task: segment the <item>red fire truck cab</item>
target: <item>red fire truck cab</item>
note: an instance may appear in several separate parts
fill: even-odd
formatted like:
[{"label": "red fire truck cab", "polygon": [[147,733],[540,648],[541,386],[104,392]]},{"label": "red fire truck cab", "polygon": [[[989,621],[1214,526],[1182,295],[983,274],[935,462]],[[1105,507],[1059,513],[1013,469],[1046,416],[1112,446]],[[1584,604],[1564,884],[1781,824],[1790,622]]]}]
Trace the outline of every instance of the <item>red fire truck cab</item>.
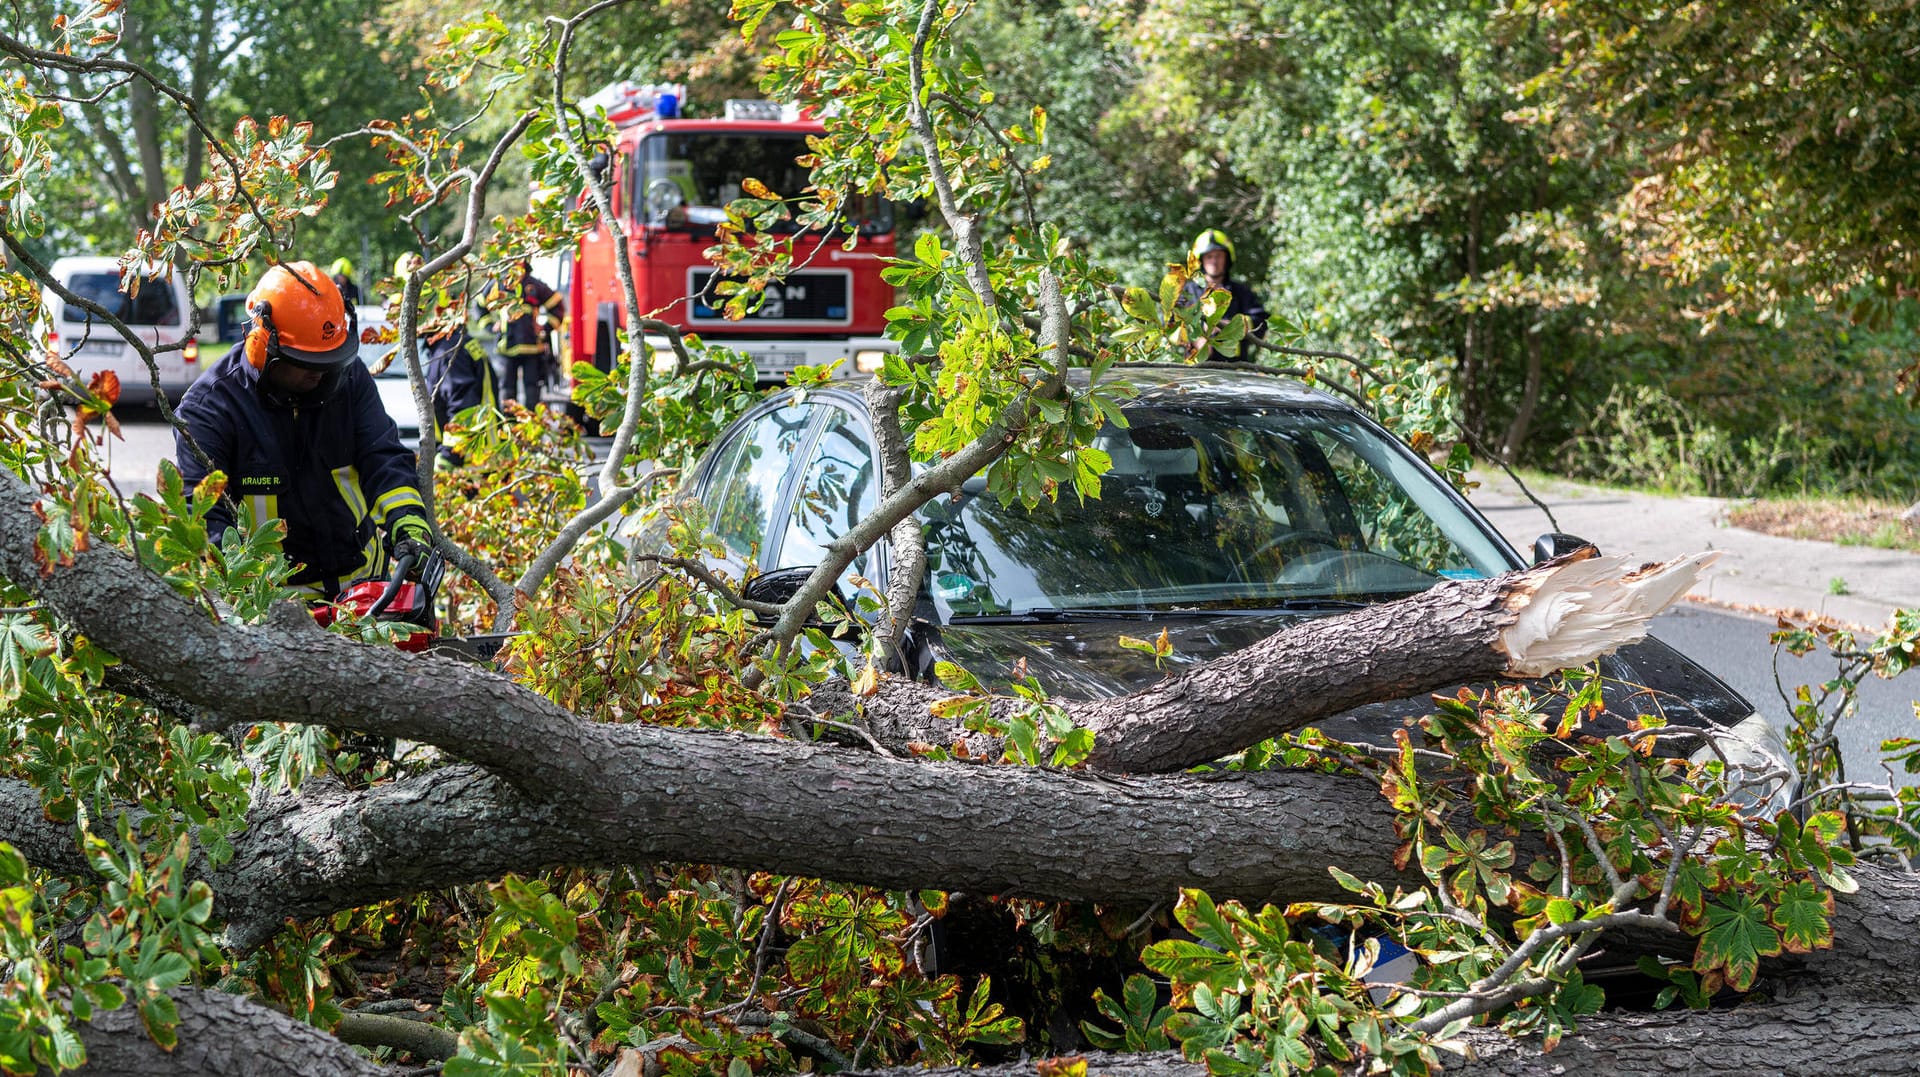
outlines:
[{"label": "red fire truck cab", "polygon": [[[614,194],[613,206],[628,234],[628,251],[642,312],[711,341],[738,349],[752,357],[761,382],[782,381],[799,365],[820,366],[844,358],[837,377],[872,372],[897,345],[883,336],[892,289],[879,274],[895,250],[893,207],[882,197],[854,198],[846,211],[857,232],[852,250],[844,249],[846,234],[809,233],[796,237],[793,273],[767,288],[763,303],[741,320],[729,320],[715,286],[722,279],[703,252],[715,243],[715,227],[750,178],[788,199],[808,189],[810,174],[795,161],[808,152],[807,136],[822,132],[820,123],[770,101],[729,101],[721,118],[683,118],[684,87],[616,83],[585,101],[585,108],[604,107],[619,131],[607,171]],[[584,238],[576,254],[568,293],[569,359],[609,370],[625,315],[614,258],[621,256],[604,219]],[[664,369],[673,360],[664,340],[655,338],[655,366]]]}]

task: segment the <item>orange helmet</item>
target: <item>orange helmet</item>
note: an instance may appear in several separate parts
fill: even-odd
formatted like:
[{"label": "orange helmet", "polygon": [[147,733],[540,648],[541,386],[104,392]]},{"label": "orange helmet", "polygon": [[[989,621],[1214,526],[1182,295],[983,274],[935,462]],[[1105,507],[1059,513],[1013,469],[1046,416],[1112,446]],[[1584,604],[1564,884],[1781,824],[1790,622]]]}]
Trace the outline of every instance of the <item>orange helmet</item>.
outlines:
[{"label": "orange helmet", "polygon": [[302,366],[334,372],[358,356],[359,338],[356,312],[345,303],[337,286],[329,276],[310,262],[302,261],[271,266],[247,298],[247,310],[254,324],[245,341],[246,357],[255,370],[263,370],[269,360],[284,360]]}]

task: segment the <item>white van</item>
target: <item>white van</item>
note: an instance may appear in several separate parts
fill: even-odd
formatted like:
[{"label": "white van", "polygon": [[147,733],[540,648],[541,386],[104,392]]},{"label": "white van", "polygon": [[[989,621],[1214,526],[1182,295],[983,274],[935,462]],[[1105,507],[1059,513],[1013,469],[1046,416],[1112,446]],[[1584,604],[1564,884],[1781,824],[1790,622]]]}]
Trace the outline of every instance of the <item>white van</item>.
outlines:
[{"label": "white van", "polygon": [[[186,288],[178,276],[148,278],[133,297],[121,291],[119,266],[114,258],[99,256],[60,257],[51,265],[51,274],[65,289],[115,314],[155,350],[187,338],[191,305]],[[72,368],[83,386],[97,373],[111,370],[120,379],[122,403],[153,404],[152,377],[140,353],[110,325],[79,306],[66,303],[51,288],[43,289],[43,334],[50,351]],[[160,387],[175,401],[202,372],[198,342],[187,339],[184,346],[156,352]]]}]

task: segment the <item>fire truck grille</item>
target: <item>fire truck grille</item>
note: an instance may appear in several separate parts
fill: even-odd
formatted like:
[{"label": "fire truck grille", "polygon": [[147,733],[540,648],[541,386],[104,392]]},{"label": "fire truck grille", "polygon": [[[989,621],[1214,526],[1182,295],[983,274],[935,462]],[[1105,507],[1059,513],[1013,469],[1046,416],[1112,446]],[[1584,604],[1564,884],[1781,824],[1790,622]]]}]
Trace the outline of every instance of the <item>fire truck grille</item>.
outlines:
[{"label": "fire truck grille", "polygon": [[[800,272],[767,287],[764,300],[757,309],[749,311],[742,323],[799,321],[844,323],[850,321],[849,274],[842,272]],[[716,281],[728,279],[711,271],[695,271],[691,277],[695,295],[692,305],[692,316],[694,321],[724,321],[725,298],[714,293]]]}]

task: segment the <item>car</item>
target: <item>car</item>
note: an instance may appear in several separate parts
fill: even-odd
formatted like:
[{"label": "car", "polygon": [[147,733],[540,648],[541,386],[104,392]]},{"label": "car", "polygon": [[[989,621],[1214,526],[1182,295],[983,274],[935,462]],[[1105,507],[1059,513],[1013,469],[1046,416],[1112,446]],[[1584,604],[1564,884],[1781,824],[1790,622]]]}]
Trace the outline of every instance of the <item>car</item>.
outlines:
[{"label": "car", "polygon": [[[209,364],[203,362],[198,341],[189,337],[191,300],[179,273],[147,277],[133,295],[122,290],[122,275],[117,259],[103,256],[72,256],[57,258],[49,268],[53,278],[67,291],[108,311],[139,335],[154,353],[160,390],[175,401]],[[153,374],[138,350],[113,327],[81,305],[67,302],[53,287],[45,287],[38,327],[49,353],[61,357],[84,386],[103,373],[113,373],[120,382],[120,402],[128,404],[153,404],[156,400]]]},{"label": "car", "polygon": [[[356,305],[356,318],[363,337],[358,357],[373,374],[383,407],[396,424],[403,444],[410,449],[415,448],[421,435],[420,416],[413,396],[405,358],[400,352],[398,342],[378,342],[377,337],[389,324],[383,308],[375,305]],[[368,337],[377,338],[370,343]]]},{"label": "car", "polygon": [[[1090,699],[1133,692],[1177,670],[1244,648],[1294,623],[1417,594],[1445,580],[1484,579],[1529,563],[1421,457],[1345,400],[1255,368],[1131,366],[1110,374],[1133,391],[1124,427],[1109,423],[1093,441],[1112,458],[1098,499],[1079,500],[1069,490],[1031,509],[990,496],[980,476],[919,510],[929,562],[904,647],[905,674],[930,680],[937,662],[952,661],[988,684],[1006,685],[1019,663],[1053,698]],[[675,496],[699,504],[725,553],[711,565],[736,577],[794,581],[880,500],[871,419],[858,388],[834,387],[777,393],[736,420],[688,472]],[[1726,727],[1761,758],[1782,759],[1767,723],[1739,693],[1671,647],[1650,637],[1601,660],[1612,718],[1659,712],[1672,725]],[[1430,697],[1422,695],[1360,708],[1315,724],[1336,739],[1386,744],[1407,719],[1431,713]],[[883,542],[859,555],[840,582],[842,593],[887,577],[890,553]],[[660,552],[666,529],[660,516],[630,528],[631,553]],[[1153,637],[1164,629],[1174,652],[1166,662],[1120,645],[1120,636]],[[1536,562],[1584,544],[1571,536],[1548,535],[1535,545]],[[749,586],[749,594],[777,598],[779,588]]]}]

